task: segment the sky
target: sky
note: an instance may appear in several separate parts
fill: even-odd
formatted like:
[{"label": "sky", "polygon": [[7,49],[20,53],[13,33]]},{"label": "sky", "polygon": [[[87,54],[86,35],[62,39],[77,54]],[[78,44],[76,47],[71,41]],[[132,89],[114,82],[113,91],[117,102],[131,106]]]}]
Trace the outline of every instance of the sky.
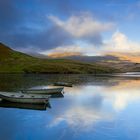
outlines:
[{"label": "sky", "polygon": [[5,43],[13,49],[24,52],[29,53],[37,53],[45,55],[53,56],[58,55],[86,55],[93,56],[106,54],[111,53],[122,53],[134,55],[140,55],[140,39],[139,41],[140,33],[140,0],[4,0],[0,0],[0,42]]}]

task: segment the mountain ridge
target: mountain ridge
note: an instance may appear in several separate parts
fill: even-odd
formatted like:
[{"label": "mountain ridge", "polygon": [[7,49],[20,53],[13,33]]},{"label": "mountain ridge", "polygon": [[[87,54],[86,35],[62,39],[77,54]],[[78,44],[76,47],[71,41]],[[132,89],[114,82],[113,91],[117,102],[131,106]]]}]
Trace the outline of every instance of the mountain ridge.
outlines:
[{"label": "mountain ridge", "polygon": [[9,47],[8,46],[1,43],[0,50],[0,73],[46,73],[51,74],[49,73],[55,74],[53,73],[68,74],[72,73],[79,74],[87,74],[92,73],[90,74],[107,73],[111,73],[117,71],[119,71],[114,68],[110,67],[105,67],[97,64],[93,64],[82,62],[76,60],[58,59],[42,59],[31,56],[17,51],[13,50]]}]

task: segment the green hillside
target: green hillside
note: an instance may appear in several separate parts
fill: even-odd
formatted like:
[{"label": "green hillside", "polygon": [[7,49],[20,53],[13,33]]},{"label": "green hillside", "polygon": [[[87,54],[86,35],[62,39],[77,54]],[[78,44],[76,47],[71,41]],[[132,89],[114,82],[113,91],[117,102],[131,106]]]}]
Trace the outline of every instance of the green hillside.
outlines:
[{"label": "green hillside", "polygon": [[95,64],[83,63],[79,61],[70,60],[60,59],[42,59],[33,57],[13,50],[1,43],[0,44],[0,73],[59,73],[63,74],[66,73],[85,74],[91,73],[95,74],[100,73],[111,73],[116,71],[117,70],[109,67],[105,67],[100,65]]}]

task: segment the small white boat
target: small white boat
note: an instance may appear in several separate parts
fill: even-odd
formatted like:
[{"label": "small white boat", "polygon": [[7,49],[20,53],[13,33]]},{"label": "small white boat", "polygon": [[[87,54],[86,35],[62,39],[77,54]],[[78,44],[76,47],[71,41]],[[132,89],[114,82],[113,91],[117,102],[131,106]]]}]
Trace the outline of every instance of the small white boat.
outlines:
[{"label": "small white boat", "polygon": [[50,94],[48,95],[52,94],[56,93],[54,94],[58,93],[62,93],[64,88],[62,87],[58,88],[54,88],[42,89],[29,89],[21,90],[22,93],[33,94]]},{"label": "small white boat", "polygon": [[48,95],[31,95],[19,93],[9,92],[0,92],[0,97],[2,100],[11,101],[9,102],[24,103],[39,104],[44,104],[48,102],[50,96]]}]

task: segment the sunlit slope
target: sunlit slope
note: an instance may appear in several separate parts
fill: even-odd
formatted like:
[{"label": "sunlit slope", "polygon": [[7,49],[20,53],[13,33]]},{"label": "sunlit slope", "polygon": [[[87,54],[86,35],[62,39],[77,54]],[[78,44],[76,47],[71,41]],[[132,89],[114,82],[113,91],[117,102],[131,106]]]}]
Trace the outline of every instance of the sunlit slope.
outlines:
[{"label": "sunlit slope", "polygon": [[116,57],[117,57],[121,60],[129,61],[133,63],[140,63],[140,53],[135,53],[137,52],[133,53],[124,53],[116,52],[112,52],[108,54]]},{"label": "sunlit slope", "polygon": [[96,64],[83,63],[78,61],[73,60],[57,59],[42,59],[33,57],[13,50],[1,43],[0,44],[0,73],[63,73],[76,73],[81,74],[81,73],[85,74],[92,73],[94,74],[99,73],[111,73],[116,71],[116,69],[108,67],[101,66]]}]

